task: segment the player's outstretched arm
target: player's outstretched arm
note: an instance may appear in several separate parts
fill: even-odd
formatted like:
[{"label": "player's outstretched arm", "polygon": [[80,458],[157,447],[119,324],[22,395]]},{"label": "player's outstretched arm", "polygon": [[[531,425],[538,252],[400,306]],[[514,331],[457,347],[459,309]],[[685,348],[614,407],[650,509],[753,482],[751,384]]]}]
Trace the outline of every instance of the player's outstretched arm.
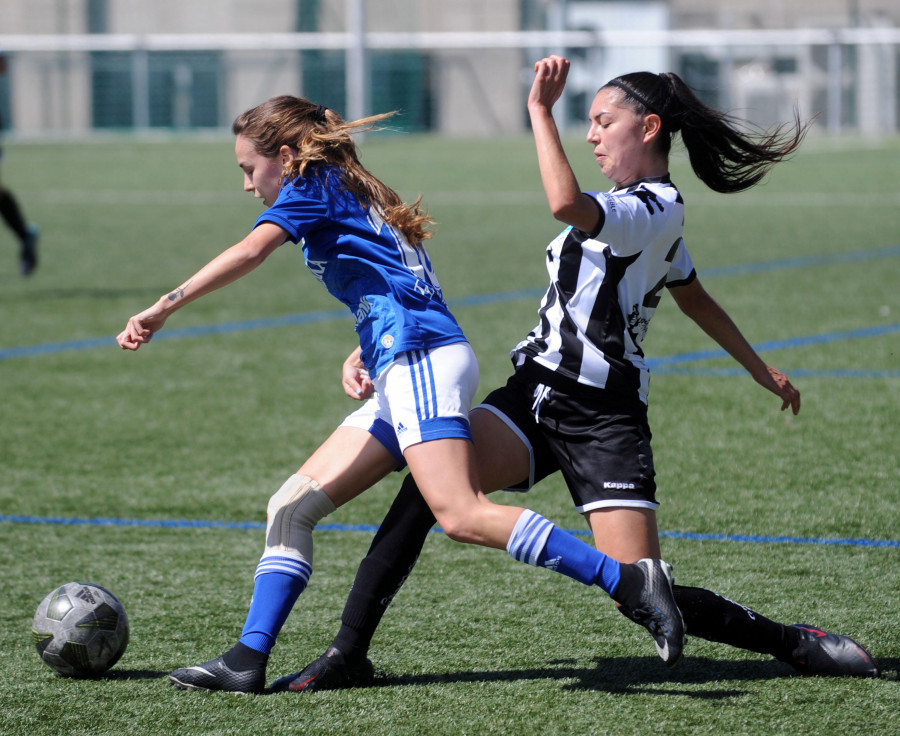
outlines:
[{"label": "player's outstretched arm", "polygon": [[170,315],[183,306],[240,278],[256,268],[279,246],[287,239],[283,229],[271,223],[262,223],[240,242],[226,250],[203,267],[186,282],[171,292],[159,298],[155,304],[129,319],[125,329],[116,337],[120,348],[134,351],[151,340],[153,335],[161,329]]},{"label": "player's outstretched arm", "polygon": [[564,91],[570,62],[560,56],[550,56],[535,63],[535,74],[527,105],[537,152],[539,168],[542,182],[552,214],[558,220],[587,232],[591,232],[598,223],[599,213],[597,205],[582,192],[564,150],[551,110]]},{"label": "player's outstretched arm", "polygon": [[786,375],[765,363],[755,351],[726,312],[706,291],[697,278],[690,284],[669,289],[673,297],[681,310],[692,319],[713,339],[750,373],[756,382],[782,399],[781,411],[790,407],[795,415],[800,411],[800,392],[791,384]]}]

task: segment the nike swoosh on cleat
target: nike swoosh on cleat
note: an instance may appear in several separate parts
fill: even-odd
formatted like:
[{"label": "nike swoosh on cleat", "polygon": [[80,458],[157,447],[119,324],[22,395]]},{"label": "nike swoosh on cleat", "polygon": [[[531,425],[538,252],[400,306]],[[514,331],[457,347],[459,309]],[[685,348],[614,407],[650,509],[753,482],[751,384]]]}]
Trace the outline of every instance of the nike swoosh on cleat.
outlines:
[{"label": "nike swoosh on cleat", "polygon": [[803,629],[813,634],[818,638],[821,638],[827,636],[827,632],[815,628],[803,627]]},{"label": "nike swoosh on cleat", "polygon": [[299,691],[304,689],[318,677],[318,675],[314,675],[296,686],[292,684],[290,687],[291,690]]},{"label": "nike swoosh on cleat", "polygon": [[190,666],[185,670],[191,670],[200,672],[208,675],[214,678],[217,677],[215,673],[209,670],[203,668],[199,666]]}]

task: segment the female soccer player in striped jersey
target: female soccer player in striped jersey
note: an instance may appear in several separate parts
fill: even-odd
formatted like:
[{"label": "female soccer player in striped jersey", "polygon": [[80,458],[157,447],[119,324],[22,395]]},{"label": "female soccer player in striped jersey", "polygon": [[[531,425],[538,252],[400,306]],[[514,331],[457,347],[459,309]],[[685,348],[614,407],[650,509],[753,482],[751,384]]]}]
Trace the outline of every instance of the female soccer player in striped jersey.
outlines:
[{"label": "female soccer player in striped jersey", "polygon": [[200,665],[178,669],[169,677],[178,688],[255,692],[264,689],[268,655],[283,624],[313,571],[312,530],[320,519],[406,463],[430,509],[452,539],[507,550],[515,559],[537,566],[548,566],[585,584],[597,585],[633,612],[632,619],[651,631],[660,657],[671,666],[681,657],[684,626],[672,595],[669,566],[657,558],[622,564],[560,529],[530,510],[491,503],[480,490],[468,416],[478,379],[477,360],[448,308],[424,247],[430,221],[417,204],[408,205],[359,163],[351,133],[387,116],[345,123],[337,113],[300,98],[286,96],[271,99],[239,116],[233,126],[236,158],[244,174],[244,188],[268,205],[248,236],[216,257],[183,284],[131,319],[117,340],[123,349],[136,350],[147,343],[177,309],[248,274],[285,242],[299,243],[311,273],[355,315],[360,347],[355,356],[374,384],[374,395],[351,415],[273,495],[268,503],[265,548],[255,573],[253,595],[240,641],[221,656]]},{"label": "female soccer player in striped jersey", "polygon": [[[470,414],[482,489],[522,489],[558,470],[563,474],[578,511],[586,517],[598,549],[622,561],[659,557],[654,471],[647,414],[649,374],[641,346],[647,327],[666,288],[679,307],[746,369],[754,380],[781,399],[781,409],[800,410],[800,395],[783,373],[767,365],[750,346],[731,319],[701,286],[683,239],[684,201],[669,176],[669,154],[674,134],[680,133],[695,174],[711,189],[723,193],[742,191],[759,182],[769,168],[796,151],[807,130],[802,124],[752,136],[741,122],[703,104],[677,75],[640,72],[617,77],[600,88],[590,108],[587,140],[602,173],[615,184],[611,192],[581,192],[562,146],[551,110],[564,89],[569,62],[555,55],[538,62],[528,103],[542,182],[553,216],[569,225],[545,250],[550,286],[539,309],[540,323],[512,351],[515,374]],[[300,672],[277,681],[273,688],[299,691],[358,684],[372,677],[372,666],[366,656],[371,638],[387,606],[412,568],[434,518],[417,495],[413,478],[407,478],[359,569],[342,617],[342,627],[326,653]],[[878,667],[866,650],[851,639],[804,625],[784,626],[705,589],[675,585],[674,592],[689,634],[778,657],[806,674],[878,675]],[[352,357],[343,368],[346,393],[363,397],[371,390],[361,366]]]}]

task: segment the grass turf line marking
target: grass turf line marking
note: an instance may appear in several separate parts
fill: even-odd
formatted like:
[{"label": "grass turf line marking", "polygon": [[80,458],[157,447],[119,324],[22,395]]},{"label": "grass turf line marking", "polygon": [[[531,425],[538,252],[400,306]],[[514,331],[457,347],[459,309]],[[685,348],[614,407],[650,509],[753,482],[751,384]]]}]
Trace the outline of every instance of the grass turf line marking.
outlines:
[{"label": "grass turf line marking", "polygon": [[[106,518],[83,518],[0,515],[0,521],[9,523],[105,526],[175,528],[214,528],[244,530],[265,529],[266,525],[260,522],[232,522],[197,520],[153,520]],[[681,539],[696,541],[721,541],[766,544],[789,544],[876,547],[900,547],[900,540],[877,540],[846,538],[813,538],[790,536],[780,536],[692,533],[669,531],[660,531],[659,536],[664,538]],[[317,525],[316,531],[352,531],[376,533],[378,525],[351,525],[330,523]],[[590,537],[590,531],[571,529],[568,533]],[[444,533],[439,527],[434,527],[432,533]]]},{"label": "grass turf line marking", "polygon": [[[293,324],[306,324],[347,317],[343,310],[336,311],[307,313],[277,318],[176,329],[154,336],[154,341],[191,338],[206,335],[239,332]],[[724,350],[710,350],[647,359],[647,365],[657,375],[703,375],[725,377],[743,375],[743,371],[736,368],[722,368],[704,369],[681,367],[683,364],[716,359],[729,356]],[[764,342],[753,346],[757,352],[784,350],[798,347],[882,336],[900,332],[900,323]],[[0,350],[0,360],[116,346],[112,338],[97,339],[29,346]],[[790,373],[798,377],[871,378],[900,378],[900,370],[862,370],[854,369],[820,370],[792,369]],[[484,295],[476,298],[483,300],[491,295]]]},{"label": "grass turf line marking", "polygon": [[[900,332],[900,323],[815,335],[803,336],[754,344],[754,349],[759,352],[766,352],[848,340],[883,336],[889,334]],[[656,370],[677,364],[708,360],[724,357],[728,357],[728,352],[719,349],[646,359],[651,370]],[[848,373],[863,373],[868,376],[872,374],[868,371],[849,371]],[[878,371],[874,373],[884,373],[896,375],[898,371]]]},{"label": "grass turf line marking", "polygon": [[[704,279],[844,263],[859,262],[900,256],[900,244],[881,248],[828,255],[802,257],[710,268],[703,272]],[[336,309],[236,322],[231,322],[169,330],[153,337],[155,341],[189,338],[323,322],[351,318],[345,310]],[[108,347],[116,344],[114,338],[106,337],[0,349],[0,361],[10,359]],[[803,345],[890,334],[900,329],[896,324],[846,332],[796,338],[797,342],[785,341],[766,343],[756,346],[758,350],[786,349]],[[542,297],[546,289],[522,289],[513,291],[469,296],[449,301],[452,309],[487,305]],[[650,367],[721,357],[725,353],[711,351],[684,355],[658,358],[648,360]],[[839,377],[872,377],[872,373],[841,372]],[[876,371],[874,377],[884,377],[885,371]],[[896,372],[888,371],[887,377],[896,377]]]}]

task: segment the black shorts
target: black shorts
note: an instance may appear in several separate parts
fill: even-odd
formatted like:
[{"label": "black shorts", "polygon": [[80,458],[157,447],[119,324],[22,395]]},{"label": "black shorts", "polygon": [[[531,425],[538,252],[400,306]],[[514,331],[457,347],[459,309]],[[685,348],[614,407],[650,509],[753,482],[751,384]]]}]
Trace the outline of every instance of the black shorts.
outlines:
[{"label": "black shorts", "polygon": [[618,507],[658,508],[651,442],[646,406],[636,397],[629,399],[597,389],[573,392],[547,386],[542,380],[551,372],[527,362],[508,381],[506,386],[490,393],[479,407],[492,412],[507,424],[529,448],[531,459],[531,476],[507,490],[527,491],[534,484],[557,471],[561,471],[579,513],[601,508]]}]

